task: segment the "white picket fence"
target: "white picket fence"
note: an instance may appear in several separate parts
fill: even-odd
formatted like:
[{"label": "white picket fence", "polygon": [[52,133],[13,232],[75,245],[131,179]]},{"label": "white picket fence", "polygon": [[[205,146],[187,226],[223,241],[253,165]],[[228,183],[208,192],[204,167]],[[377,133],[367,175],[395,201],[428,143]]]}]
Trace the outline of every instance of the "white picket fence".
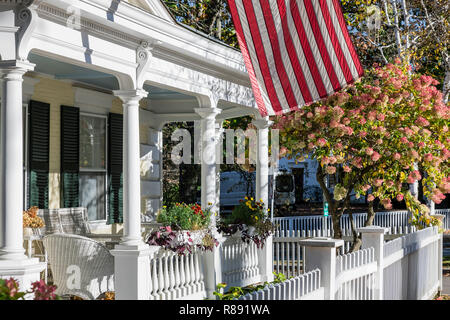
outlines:
[{"label": "white picket fence", "polygon": [[237,286],[243,287],[260,282],[261,278],[259,266],[259,261],[258,250],[255,244],[252,242],[248,244],[243,242],[239,237],[230,237],[220,246],[220,251],[222,263],[222,282],[226,283],[228,287]]},{"label": "white picket fence", "polygon": [[262,290],[244,296],[239,300],[299,300],[303,299],[368,300],[406,300],[431,299],[442,287],[442,251],[443,237],[437,227],[431,227],[404,236],[388,242],[384,241],[385,229],[380,227],[368,227],[358,230],[362,233],[363,249],[352,253],[343,254],[336,254],[337,248],[343,245],[343,241],[329,238],[316,238],[298,241],[298,245],[305,247],[304,260],[306,273],[299,275],[280,284],[268,286]]},{"label": "white picket fence", "polygon": [[[304,273],[304,247],[299,242],[311,237],[315,237],[315,233],[311,236],[306,236],[305,232],[296,231],[292,232],[276,231],[273,237],[273,271],[277,273],[281,273],[287,276],[287,277],[296,276]],[[353,241],[347,241],[347,239],[339,250],[341,255],[349,252]]]},{"label": "white picket fence", "polygon": [[[260,271],[260,254],[262,249],[258,249],[254,243],[244,243],[239,236],[228,237],[210,252],[201,251],[196,249],[191,253],[180,255],[169,250],[165,250],[159,247],[153,247],[153,252],[150,257],[149,274],[146,283],[146,289],[149,293],[149,300],[202,300],[206,298],[213,298],[212,294],[218,284],[217,279],[227,284],[227,288],[234,286],[243,287],[262,282],[264,278]],[[215,273],[220,271],[220,277]]]},{"label": "white picket fence", "polygon": [[324,300],[324,289],[321,285],[321,276],[320,278],[321,271],[317,269],[299,276],[287,280],[281,283],[268,285],[262,290],[261,290],[247,294],[238,298],[237,300]]},{"label": "white picket fence", "polygon": [[384,245],[383,260],[383,283],[384,299],[392,300],[419,299],[431,299],[435,294],[441,284],[442,278],[442,236],[435,227],[422,230],[388,242]]},{"label": "white picket fence", "polygon": [[[330,216],[326,217],[319,215],[315,216],[275,217],[273,222],[278,225],[278,232],[284,231],[287,237],[291,233],[296,233],[300,232],[303,237],[332,237],[334,233],[332,221]],[[375,216],[373,225],[388,228],[388,234],[406,234],[416,231],[415,227],[410,225],[409,220],[411,216],[408,211],[390,211],[388,212],[377,212]],[[350,215],[346,214],[341,217],[341,227],[344,236],[352,236]],[[356,228],[364,227],[367,217],[367,213],[356,213],[352,215]],[[450,229],[450,209],[436,209],[434,213],[445,215],[444,224],[444,229]]]},{"label": "white picket fence", "polygon": [[375,255],[374,248],[367,248],[369,249],[360,250],[349,254],[341,255],[336,258],[336,287],[335,300],[374,300],[374,279],[377,268],[377,263],[375,260]]}]

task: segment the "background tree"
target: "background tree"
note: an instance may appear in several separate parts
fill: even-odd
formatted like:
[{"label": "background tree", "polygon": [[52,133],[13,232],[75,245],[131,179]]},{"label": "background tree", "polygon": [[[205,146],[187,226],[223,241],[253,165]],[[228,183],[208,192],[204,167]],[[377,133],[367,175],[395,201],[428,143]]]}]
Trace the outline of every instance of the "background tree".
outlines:
[{"label": "background tree", "polygon": [[450,63],[448,50],[450,41],[450,30],[449,26],[450,4],[449,0],[342,0],[344,14],[349,25],[355,46],[356,46],[363,65],[367,68],[371,67],[374,62],[384,65],[396,57],[400,57],[407,63],[413,65],[413,71],[431,75],[441,83],[439,87],[444,93],[444,102],[448,102],[450,81]]},{"label": "background tree", "polygon": [[179,22],[191,27],[208,35],[216,38],[224,42],[233,47],[238,47],[238,43],[237,38],[229,9],[227,0],[178,0],[172,1],[168,0],[164,0],[165,3]]},{"label": "background tree", "polygon": [[[376,67],[368,71],[363,79],[355,84],[323,101],[304,107],[301,111],[278,117],[276,127],[280,129],[281,156],[287,155],[303,162],[307,155],[318,161],[317,180],[320,184],[328,203],[336,238],[341,238],[340,218],[348,209],[352,192],[356,193],[356,198],[366,194],[369,202],[369,210],[366,225],[370,225],[374,217],[373,202],[377,198],[386,209],[392,209],[392,199],[405,200],[408,208],[413,214],[413,223],[420,228],[422,222],[427,225],[439,223],[436,219],[429,215],[429,209],[414,198],[405,186],[421,179],[424,195],[439,204],[445,197],[444,194],[450,191],[450,169],[448,165],[450,154],[450,136],[448,132],[448,120],[450,116],[450,108],[442,102],[442,93],[436,88],[437,82],[432,77],[418,74],[409,74],[410,68],[398,59],[396,65],[390,64],[382,68]],[[344,171],[342,182],[336,185],[332,193],[324,183],[325,174],[335,174],[339,166]],[[357,234],[351,211],[350,218],[354,240],[354,249],[359,248],[361,242]],[[415,168],[416,163],[424,176]]]}]

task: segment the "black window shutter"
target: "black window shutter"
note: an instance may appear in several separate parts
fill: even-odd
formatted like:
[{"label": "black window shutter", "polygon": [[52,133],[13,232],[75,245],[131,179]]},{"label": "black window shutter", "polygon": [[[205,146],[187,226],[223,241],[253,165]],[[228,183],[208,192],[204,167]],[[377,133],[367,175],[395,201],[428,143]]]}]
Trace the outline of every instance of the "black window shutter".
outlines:
[{"label": "black window shutter", "polygon": [[109,117],[108,136],[109,134],[108,145],[108,170],[109,182],[108,191],[109,195],[108,218],[108,224],[119,223],[123,223],[123,115],[119,114],[110,113]]},{"label": "black window shutter", "polygon": [[50,105],[46,103],[31,100],[29,107],[29,178],[28,185],[29,183],[29,207],[36,206],[42,209],[48,209],[49,201],[49,157]]},{"label": "black window shutter", "polygon": [[79,207],[79,128],[80,116],[78,108],[67,106],[61,106],[61,187],[61,206],[64,208],[70,208]]}]

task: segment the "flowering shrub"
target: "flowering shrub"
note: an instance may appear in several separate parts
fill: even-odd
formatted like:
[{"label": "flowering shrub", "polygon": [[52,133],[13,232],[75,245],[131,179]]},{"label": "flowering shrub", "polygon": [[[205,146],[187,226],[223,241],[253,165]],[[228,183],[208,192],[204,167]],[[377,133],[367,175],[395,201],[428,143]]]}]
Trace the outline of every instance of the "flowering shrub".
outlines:
[{"label": "flowering shrub", "polygon": [[9,279],[0,279],[0,300],[24,300],[24,297],[28,294],[34,294],[34,300],[59,300],[60,298],[55,294],[56,286],[51,286],[46,284],[43,280],[32,283],[31,291],[27,292],[19,292],[19,286],[16,280],[12,278]]},{"label": "flowering shrub", "polygon": [[[443,101],[443,95],[436,87],[437,81],[428,76],[416,74],[409,75],[409,68],[398,60],[393,64],[389,64],[382,68],[375,65],[362,80],[323,101],[311,104],[297,112],[278,117],[274,126],[280,130],[280,145],[284,146],[280,151],[280,155],[292,157],[301,162],[308,156],[318,160],[317,180],[321,185],[332,215],[337,237],[341,237],[339,219],[349,204],[351,191],[355,190],[357,198],[365,194],[371,206],[377,197],[386,209],[391,209],[393,197],[400,201],[410,196],[407,185],[422,180],[424,195],[438,204],[445,198],[444,194],[450,192],[450,182],[448,160],[450,156],[450,139],[448,128],[450,109]],[[334,174],[339,170],[342,180],[331,193],[327,188],[323,181],[326,174]],[[413,210],[417,216],[424,215],[431,224],[436,223],[433,217],[427,215],[425,208],[412,201],[406,201],[408,208]]]},{"label": "flowering shrub", "polygon": [[24,228],[28,227],[33,228],[40,228],[44,227],[44,221],[37,214],[37,213],[39,209],[38,207],[32,207],[26,211],[23,211],[23,226]]},{"label": "flowering shrub", "polygon": [[178,203],[169,208],[165,207],[159,212],[157,218],[157,222],[164,224],[166,226],[170,226],[176,230],[191,230],[191,231],[204,229],[208,227],[210,223],[210,219],[211,213],[209,210],[204,210],[197,204],[193,204],[189,205],[182,203]]},{"label": "flowering shrub", "polygon": [[32,285],[32,291],[34,294],[34,300],[53,300],[58,299],[57,295],[54,293],[56,289],[56,286],[52,286],[48,285],[42,280],[41,281],[35,282]]},{"label": "flowering shrub", "polygon": [[258,202],[254,200],[254,198],[245,197],[245,200],[241,200],[239,205],[235,207],[230,216],[220,220],[217,225],[218,231],[229,235],[234,234],[239,231],[241,231],[243,241],[248,243],[248,242],[252,241],[256,244],[258,248],[262,248],[266,239],[274,232],[275,227],[267,215],[268,211],[264,210],[264,204],[262,199]]},{"label": "flowering shrub", "polygon": [[179,232],[175,231],[169,226],[163,226],[157,230],[152,232],[149,237],[147,241],[148,244],[154,246],[159,246],[167,250],[170,250],[180,255],[184,255],[187,253],[192,253],[193,249],[196,248],[205,251],[207,250],[212,251],[214,247],[219,244],[212,234],[209,230],[203,230],[203,232],[200,243],[195,243],[190,232],[186,232],[186,237]]}]

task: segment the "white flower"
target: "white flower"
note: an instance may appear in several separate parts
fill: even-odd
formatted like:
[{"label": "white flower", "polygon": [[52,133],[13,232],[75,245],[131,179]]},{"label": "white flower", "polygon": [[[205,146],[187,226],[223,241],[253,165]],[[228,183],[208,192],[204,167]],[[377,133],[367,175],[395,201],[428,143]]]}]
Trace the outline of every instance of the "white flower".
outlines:
[{"label": "white flower", "polygon": [[342,185],[338,184],[334,189],[334,199],[337,201],[343,200],[346,196],[347,195],[347,191]]}]

